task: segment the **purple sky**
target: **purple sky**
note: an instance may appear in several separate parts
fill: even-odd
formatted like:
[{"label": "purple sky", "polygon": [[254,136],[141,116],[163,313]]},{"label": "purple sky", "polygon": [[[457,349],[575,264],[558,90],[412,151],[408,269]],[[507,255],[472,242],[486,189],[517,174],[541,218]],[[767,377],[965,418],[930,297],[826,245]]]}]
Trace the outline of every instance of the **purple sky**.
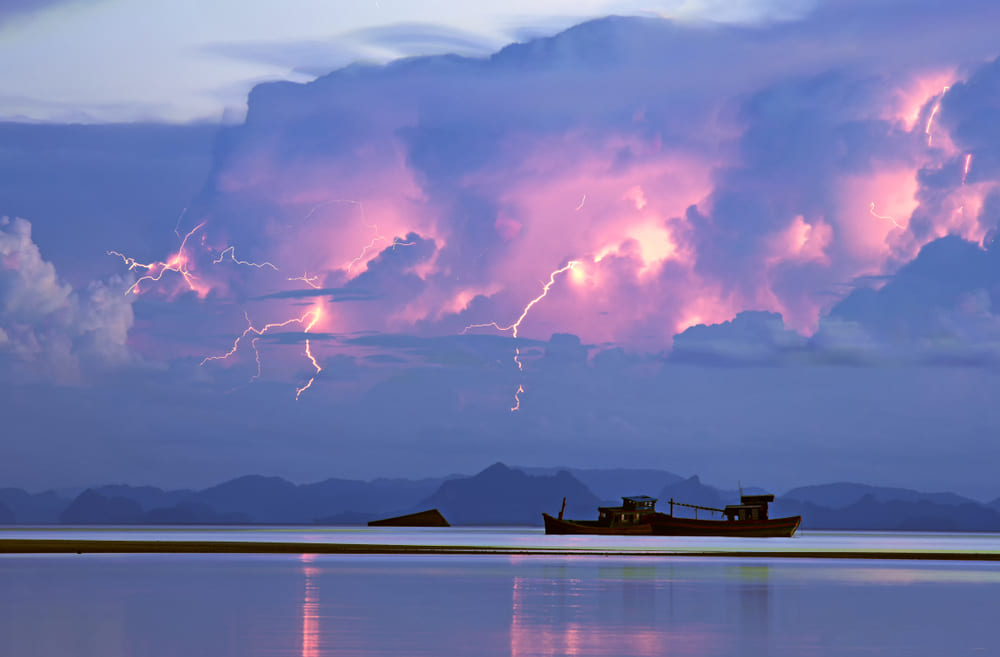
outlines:
[{"label": "purple sky", "polygon": [[[730,487],[736,480],[780,491],[797,484],[844,480],[957,491],[990,500],[1000,494],[995,478],[1000,319],[1000,247],[993,242],[1000,215],[1000,49],[994,36],[1000,8],[989,2],[839,2],[822,3],[806,16],[778,22],[710,23],[639,17],[605,17],[476,58],[444,55],[344,67],[309,82],[271,82],[252,89],[245,120],[234,124],[0,124],[0,243],[0,412],[5,417],[0,484],[32,488],[114,482],[199,486],[253,471],[304,481],[331,476],[428,475],[477,470],[497,460],[526,465],[660,467]],[[256,45],[254,58],[289,57],[288,46]],[[300,67],[317,66],[311,44],[293,51]],[[413,39],[413,30],[383,29],[385,39]]]}]

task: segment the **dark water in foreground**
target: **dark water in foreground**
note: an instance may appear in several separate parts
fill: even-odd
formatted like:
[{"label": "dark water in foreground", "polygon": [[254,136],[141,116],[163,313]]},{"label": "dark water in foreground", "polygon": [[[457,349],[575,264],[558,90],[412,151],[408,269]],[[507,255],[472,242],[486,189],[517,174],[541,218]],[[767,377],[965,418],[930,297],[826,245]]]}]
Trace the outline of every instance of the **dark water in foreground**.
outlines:
[{"label": "dark water in foreground", "polygon": [[86,555],[0,555],[0,655],[23,656],[136,657],[257,655],[315,657],[331,655],[672,655],[994,655],[1000,653],[996,619],[1000,590],[1000,564],[767,558],[482,556]]}]

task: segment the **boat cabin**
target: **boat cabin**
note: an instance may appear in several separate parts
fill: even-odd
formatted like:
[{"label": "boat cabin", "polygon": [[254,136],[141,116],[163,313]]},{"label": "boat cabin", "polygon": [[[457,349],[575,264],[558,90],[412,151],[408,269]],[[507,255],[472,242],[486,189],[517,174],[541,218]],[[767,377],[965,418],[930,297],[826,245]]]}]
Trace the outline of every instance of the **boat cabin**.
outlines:
[{"label": "boat cabin", "polygon": [[727,505],[723,511],[728,521],[733,521],[764,520],[768,519],[768,504],[774,500],[774,494],[768,494],[766,495],[741,495],[741,503],[737,505]]},{"label": "boat cabin", "polygon": [[622,497],[622,505],[615,507],[599,507],[599,514],[598,523],[614,526],[640,524],[648,514],[655,513],[655,504],[658,499],[643,495],[638,496]]}]

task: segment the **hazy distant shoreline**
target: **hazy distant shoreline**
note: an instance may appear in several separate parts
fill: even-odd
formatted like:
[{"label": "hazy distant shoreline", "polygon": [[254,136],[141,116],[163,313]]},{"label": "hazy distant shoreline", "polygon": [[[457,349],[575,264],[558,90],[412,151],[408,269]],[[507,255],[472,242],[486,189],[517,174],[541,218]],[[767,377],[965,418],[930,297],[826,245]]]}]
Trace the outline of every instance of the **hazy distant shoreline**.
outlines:
[{"label": "hazy distant shoreline", "polygon": [[352,555],[487,555],[645,557],[727,557],[731,558],[850,559],[966,561],[1000,561],[1000,552],[971,552],[876,550],[808,550],[800,551],[778,550],[693,550],[643,549],[637,544],[636,549],[513,547],[430,545],[358,544],[346,543],[230,541],[164,540],[149,541],[135,540],[100,540],[0,539],[0,554],[329,554]]},{"label": "hazy distant shoreline", "polygon": [[[456,475],[443,478],[360,481],[333,478],[310,484],[296,484],[278,477],[246,475],[203,490],[165,490],[150,486],[108,485],[84,490],[71,499],[54,491],[32,494],[24,490],[0,487],[0,526],[24,525],[113,526],[213,526],[276,525],[363,526],[372,520],[437,509],[452,526],[541,526],[541,511],[556,513],[565,497],[568,518],[594,518],[600,505],[615,505],[622,495],[649,494],[665,505],[671,500],[719,509],[740,499],[740,494],[774,492],[747,486],[741,490],[724,490],[703,483],[697,475],[686,478],[668,471],[647,469],[528,468],[495,463],[472,476]],[[846,482],[797,487],[778,496],[771,508],[771,517],[802,516],[802,530],[1000,532],[1000,497],[985,503],[948,492],[930,492]]]}]

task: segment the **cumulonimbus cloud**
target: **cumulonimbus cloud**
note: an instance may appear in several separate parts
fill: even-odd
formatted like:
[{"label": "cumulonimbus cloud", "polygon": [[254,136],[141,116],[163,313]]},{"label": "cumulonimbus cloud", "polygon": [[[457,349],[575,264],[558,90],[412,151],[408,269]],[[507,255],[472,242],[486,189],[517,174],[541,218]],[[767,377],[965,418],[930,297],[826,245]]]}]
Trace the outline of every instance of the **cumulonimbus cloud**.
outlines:
[{"label": "cumulonimbus cloud", "polygon": [[[275,324],[313,335],[341,336],[363,331],[432,337],[470,332],[541,339],[565,331],[590,344],[643,353],[667,352],[681,333],[678,358],[712,351],[707,345],[720,330],[684,334],[685,329],[735,320],[732,329],[780,316],[765,343],[793,331],[813,349],[861,338],[833,309],[864,280],[878,286],[933,241],[950,235],[984,247],[997,224],[993,127],[979,115],[995,111],[996,47],[982,25],[1000,9],[970,0],[947,12],[922,2],[898,13],[909,39],[886,38],[859,17],[880,15],[886,7],[823,5],[802,20],[746,26],[687,24],[648,18],[595,20],[553,36],[510,46],[487,58],[427,57],[343,68],[308,84],[270,83],[253,89],[244,124],[222,129],[209,182],[177,226],[176,241],[129,292],[213,308],[177,322],[191,336],[214,334],[215,346],[197,345],[207,356],[226,353],[241,332]],[[849,26],[860,46],[845,52],[833,36]],[[351,344],[327,339],[315,347],[328,359]]]},{"label": "cumulonimbus cloud", "polygon": [[48,380],[61,383],[79,381],[84,373],[90,374],[134,362],[134,357],[127,343],[128,334],[134,322],[131,300],[118,291],[124,282],[119,276],[108,282],[94,281],[80,291],[61,281],[52,263],[45,260],[31,237],[31,224],[25,219],[0,217],[0,358],[7,362],[6,372],[17,382]]}]

